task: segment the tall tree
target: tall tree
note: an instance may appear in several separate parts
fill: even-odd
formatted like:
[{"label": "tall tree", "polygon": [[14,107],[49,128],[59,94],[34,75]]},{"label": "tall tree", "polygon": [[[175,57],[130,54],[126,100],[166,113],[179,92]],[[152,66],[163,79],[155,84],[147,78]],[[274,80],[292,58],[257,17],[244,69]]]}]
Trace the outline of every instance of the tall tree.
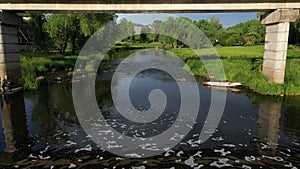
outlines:
[{"label": "tall tree", "polygon": [[213,43],[218,39],[220,38],[220,32],[223,28],[223,25],[221,24],[219,19],[215,17],[213,17],[208,20],[204,20],[204,19],[198,21],[194,21],[194,24],[210,39],[211,43]]},{"label": "tall tree", "polygon": [[79,17],[80,23],[80,28],[83,34],[88,37],[90,36],[98,30],[104,25],[108,22],[113,20],[116,19],[116,15],[114,14],[79,14],[78,19]]},{"label": "tall tree", "polygon": [[134,36],[131,36],[135,34],[134,25],[131,21],[129,21],[124,18],[125,19],[121,19],[119,24],[118,25],[118,29],[120,34],[124,36],[130,36],[125,39],[123,39],[123,41],[127,41],[134,40],[134,38],[133,40]]},{"label": "tall tree", "polygon": [[153,21],[152,26],[151,26],[154,32],[154,36],[153,41],[157,42],[159,39],[159,33],[158,33],[160,30],[160,26],[161,28],[162,21],[158,20],[154,20],[156,21]]},{"label": "tall tree", "polygon": [[300,15],[295,22],[291,23],[290,28],[289,38],[289,42],[295,44],[299,44],[300,42]]},{"label": "tall tree", "polygon": [[80,21],[78,15],[79,14],[70,14],[69,18],[70,20],[69,26],[70,32],[70,39],[72,48],[71,53],[74,54],[75,54],[75,51],[76,47],[80,47],[79,46],[77,42],[78,39],[83,39],[81,38],[80,38],[82,34],[80,30],[80,23],[79,25]]},{"label": "tall tree", "polygon": [[30,39],[34,42],[34,44],[39,46],[41,50],[47,51],[50,46],[50,40],[48,33],[44,31],[43,24],[47,21],[44,13],[30,13],[29,16],[30,18],[28,22],[29,31],[29,35]]},{"label": "tall tree", "polygon": [[45,23],[44,26],[49,35],[53,40],[56,47],[59,51],[60,54],[64,54],[65,51],[67,46],[70,35],[70,16],[66,14],[53,14],[49,16],[48,20],[49,21]]},{"label": "tall tree", "polygon": [[254,45],[255,44],[264,42],[265,34],[265,25],[262,25],[259,20],[255,19],[253,19],[227,28],[221,35],[219,40],[221,45],[231,46],[231,45],[235,44],[239,44]]}]

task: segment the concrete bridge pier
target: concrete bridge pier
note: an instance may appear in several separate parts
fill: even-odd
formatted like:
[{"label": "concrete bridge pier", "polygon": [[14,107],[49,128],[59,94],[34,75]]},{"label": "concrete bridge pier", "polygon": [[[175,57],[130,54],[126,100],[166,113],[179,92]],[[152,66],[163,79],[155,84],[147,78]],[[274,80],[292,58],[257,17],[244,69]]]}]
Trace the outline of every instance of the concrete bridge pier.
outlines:
[{"label": "concrete bridge pier", "polygon": [[1,83],[5,75],[7,75],[13,82],[13,86],[19,86],[21,83],[21,70],[19,53],[18,36],[17,37],[18,30],[17,26],[21,24],[21,18],[16,15],[17,14],[12,14],[4,11],[0,11],[0,73]]},{"label": "concrete bridge pier", "polygon": [[261,22],[261,23],[266,25],[266,31],[265,42],[263,62],[263,74],[268,78],[270,82],[280,83],[284,83],[285,70],[286,64],[286,60],[288,44],[288,40],[290,23],[295,21],[299,15],[299,10],[287,9],[279,9],[265,15]]}]

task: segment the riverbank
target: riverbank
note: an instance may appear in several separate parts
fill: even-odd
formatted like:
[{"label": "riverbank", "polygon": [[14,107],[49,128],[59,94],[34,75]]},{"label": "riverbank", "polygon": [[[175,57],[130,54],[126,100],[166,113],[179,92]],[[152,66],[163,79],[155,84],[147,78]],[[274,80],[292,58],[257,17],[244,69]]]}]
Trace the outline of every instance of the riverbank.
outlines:
[{"label": "riverbank", "polygon": [[[260,45],[261,46],[249,46],[227,47],[217,47],[215,48],[221,60],[224,70],[226,76],[226,80],[232,82],[241,82],[244,86],[257,93],[265,95],[300,95],[300,71],[299,67],[300,63],[300,51],[299,47],[290,45],[289,47],[286,68],[285,83],[281,84],[269,83],[266,77],[263,75],[262,70],[263,56],[264,46]],[[196,55],[192,50],[188,49],[171,49],[170,51],[178,56],[184,60],[191,69],[194,75],[197,75],[207,77],[208,75],[204,66],[197,54],[202,55],[206,53],[205,49],[203,50],[198,50]]]},{"label": "riverbank", "polygon": [[39,78],[41,79],[37,78],[43,76],[46,74],[64,71],[68,73],[67,74],[71,75],[73,70],[74,65],[76,61],[77,57],[76,55],[71,55],[63,56],[56,53],[31,52],[23,52],[19,55],[21,55],[21,64],[23,83],[25,89],[36,89],[39,87],[39,83],[45,78]]},{"label": "riverbank", "polygon": [[[263,45],[253,46],[221,47],[217,47],[215,48],[222,62],[226,76],[227,81],[236,82],[234,81],[241,82],[244,86],[257,93],[265,95],[300,95],[300,71],[299,67],[300,63],[300,50],[298,46],[289,46],[285,80],[285,84],[281,84],[269,83],[265,76],[262,73],[263,51]],[[77,55],[68,55],[64,56],[54,53],[45,54],[40,52],[36,53],[29,52],[21,53],[21,64],[23,75],[24,87],[28,89],[35,89],[39,86],[39,82],[36,78],[46,73],[60,71],[65,71],[67,75],[72,76],[73,68],[77,58]],[[185,48],[169,49],[169,51],[175,54],[187,63],[194,75],[206,77],[208,76],[204,66],[197,54],[204,54],[208,51],[202,50],[198,50],[196,55],[192,50]],[[154,44],[153,45],[149,45],[146,47],[156,47],[160,44]],[[113,58],[126,57],[125,55],[121,55]]]}]

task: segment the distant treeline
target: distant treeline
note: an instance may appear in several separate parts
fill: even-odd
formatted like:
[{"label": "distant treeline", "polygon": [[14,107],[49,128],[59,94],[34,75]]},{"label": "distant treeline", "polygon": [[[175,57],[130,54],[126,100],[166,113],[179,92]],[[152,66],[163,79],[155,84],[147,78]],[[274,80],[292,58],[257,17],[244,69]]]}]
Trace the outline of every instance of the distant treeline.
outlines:
[{"label": "distant treeline", "polygon": [[[188,18],[179,17],[175,18],[171,17],[164,21],[156,20],[150,25],[145,26],[141,25],[137,25],[125,19],[120,20],[118,24],[122,25],[117,29],[124,29],[119,31],[125,31],[130,34],[138,34],[122,40],[124,42],[137,44],[138,43],[144,44],[142,43],[158,42],[163,45],[175,48],[180,47],[186,47],[179,39],[163,36],[157,33],[162,31],[170,32],[180,30],[187,30],[180,24],[184,18],[184,20],[192,23],[197,27],[205,34],[212,44],[224,46],[245,45],[249,46],[264,43],[265,33],[265,25],[262,25],[258,19],[251,20],[226,28],[224,28],[219,19],[215,17],[206,20],[202,19],[197,21],[193,21]],[[54,49],[58,50],[62,55],[68,47],[74,54],[76,49],[81,49],[81,48],[89,37],[109,21],[116,23],[117,15],[113,14],[52,14],[32,13],[34,14],[29,14],[30,18],[28,22],[29,32],[30,38],[35,44],[39,46],[41,50],[48,51]],[[296,22],[291,24],[290,30],[289,43],[298,44],[300,39],[300,18],[298,18]],[[175,35],[181,38],[192,36],[187,33],[183,35]]]}]

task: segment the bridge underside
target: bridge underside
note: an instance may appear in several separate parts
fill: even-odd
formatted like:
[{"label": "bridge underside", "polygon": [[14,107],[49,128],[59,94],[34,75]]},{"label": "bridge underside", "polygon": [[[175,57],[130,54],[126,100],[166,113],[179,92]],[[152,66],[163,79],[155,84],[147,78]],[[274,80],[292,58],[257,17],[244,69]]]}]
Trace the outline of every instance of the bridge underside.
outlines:
[{"label": "bridge underside", "polygon": [[279,9],[300,9],[300,4],[299,0],[150,0],[152,1],[146,0],[2,0],[0,3],[0,10],[27,11],[62,12],[102,12],[108,13],[110,12],[119,13],[154,12],[171,12],[175,13],[182,12],[218,12],[241,11],[245,12],[256,11],[267,11]]},{"label": "bridge underside", "polygon": [[241,11],[245,12],[256,11],[264,11],[268,12],[262,20],[262,24],[266,25],[265,49],[264,53],[263,72],[270,80],[271,82],[284,83],[284,76],[288,42],[289,28],[290,22],[294,22],[297,18],[299,14],[300,4],[299,0],[222,0],[166,0],[162,2],[161,0],[109,0],[75,0],[71,1],[67,0],[5,0],[0,3],[0,76],[2,80],[5,73],[19,83],[21,76],[18,41],[17,36],[17,26],[20,22],[20,18],[13,14],[15,12],[24,12],[28,11],[33,12],[86,12],[113,13],[128,12],[132,13],[143,12],[169,12],[173,13],[184,12],[228,12],[232,11],[236,12]]}]

